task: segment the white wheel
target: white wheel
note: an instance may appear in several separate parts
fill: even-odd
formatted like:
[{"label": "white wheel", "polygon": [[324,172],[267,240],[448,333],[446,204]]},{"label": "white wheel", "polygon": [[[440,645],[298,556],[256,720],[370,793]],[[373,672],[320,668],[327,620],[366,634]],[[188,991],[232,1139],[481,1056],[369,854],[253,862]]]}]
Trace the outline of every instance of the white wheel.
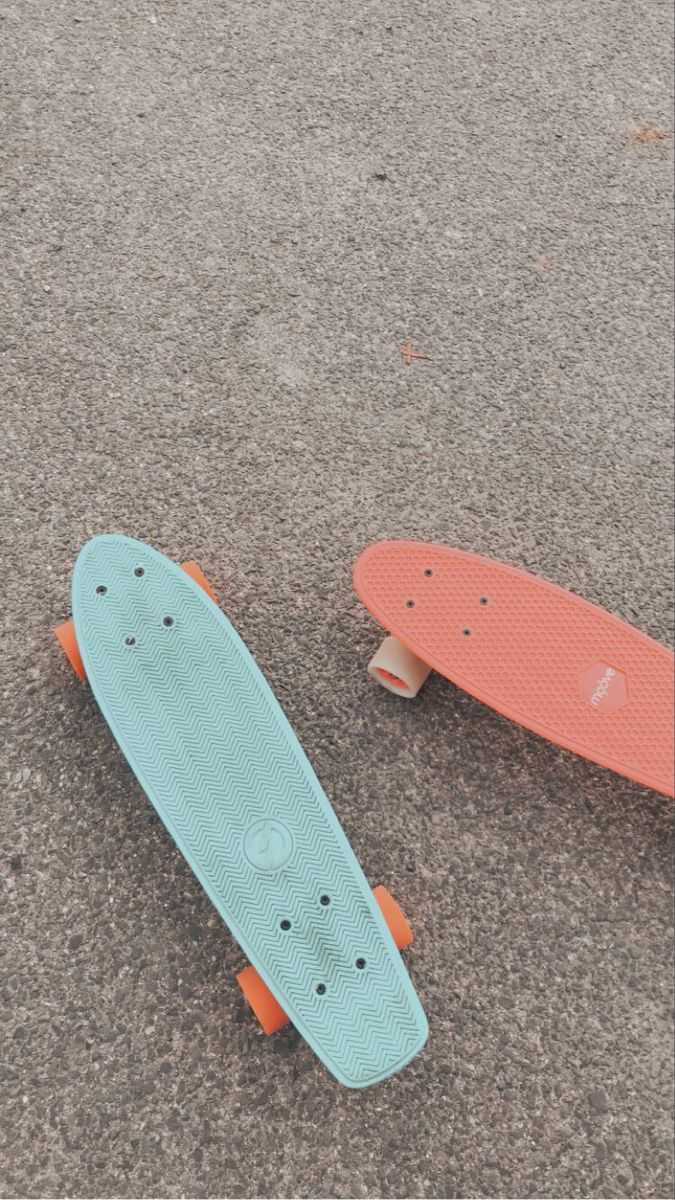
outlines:
[{"label": "white wheel", "polygon": [[399,642],[395,637],[389,636],[384,641],[368,665],[368,672],[381,686],[397,695],[412,699],[416,696],[432,669]]}]

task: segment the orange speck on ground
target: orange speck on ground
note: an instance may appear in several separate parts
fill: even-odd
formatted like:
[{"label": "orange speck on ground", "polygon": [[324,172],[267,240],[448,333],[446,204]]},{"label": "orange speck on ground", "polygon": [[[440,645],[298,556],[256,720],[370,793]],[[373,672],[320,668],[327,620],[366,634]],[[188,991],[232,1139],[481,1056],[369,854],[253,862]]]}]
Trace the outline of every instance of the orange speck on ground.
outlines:
[{"label": "orange speck on ground", "polygon": [[425,359],[428,357],[426,353],[414,351],[413,346],[410,340],[405,347],[398,348],[398,352],[402,355],[406,366],[410,366],[412,361],[415,359]]},{"label": "orange speck on ground", "polygon": [[634,144],[653,144],[665,139],[665,133],[653,126],[647,125],[639,127],[634,127],[627,130],[627,136],[630,142]]}]

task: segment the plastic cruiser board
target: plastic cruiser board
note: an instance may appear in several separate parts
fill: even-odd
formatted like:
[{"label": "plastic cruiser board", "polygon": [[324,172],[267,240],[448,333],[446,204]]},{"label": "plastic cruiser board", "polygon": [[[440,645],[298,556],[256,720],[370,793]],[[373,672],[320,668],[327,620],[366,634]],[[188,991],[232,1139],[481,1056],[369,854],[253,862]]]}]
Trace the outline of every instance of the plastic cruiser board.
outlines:
[{"label": "plastic cruiser board", "polygon": [[[426,1043],[427,1022],[394,940],[406,922],[397,909],[389,925],[302,749],[271,690],[237,632],[201,586],[182,569],[143,543],[120,536],[99,536],[87,543],[76,561],[72,589],[73,626],[56,631],[76,667],[77,651],[99,706],[135,775],[211,900],[251,962],[241,983],[269,1032],[290,1019],[335,1077],[350,1088],[375,1084],[404,1066]],[[394,904],[381,888],[385,911]]]},{"label": "plastic cruiser board", "polygon": [[393,541],[374,544],[364,551],[354,566],[354,585],[359,598],[390,635],[369,665],[369,671],[383,686],[400,695],[413,698],[432,669],[509,718],[562,746],[671,797],[674,790],[674,683],[672,651],[616,617],[576,595],[512,566],[464,551],[431,544]]}]

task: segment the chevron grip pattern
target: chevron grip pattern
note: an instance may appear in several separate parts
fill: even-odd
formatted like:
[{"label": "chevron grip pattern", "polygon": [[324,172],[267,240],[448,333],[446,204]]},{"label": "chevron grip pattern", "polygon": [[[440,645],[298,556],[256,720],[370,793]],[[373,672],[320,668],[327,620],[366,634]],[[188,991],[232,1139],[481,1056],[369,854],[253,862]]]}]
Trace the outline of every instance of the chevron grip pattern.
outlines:
[{"label": "chevron grip pattern", "polygon": [[221,611],[182,570],[141,542],[105,535],[87,543],[77,561],[73,579],[73,617],[88,680],[113,733],[150,800],[227,925],[295,1025],[334,1075],[347,1086],[364,1087],[394,1073],[419,1051],[428,1036],[426,1018],[371,890],[311,767],[272,692],[240,637]]}]

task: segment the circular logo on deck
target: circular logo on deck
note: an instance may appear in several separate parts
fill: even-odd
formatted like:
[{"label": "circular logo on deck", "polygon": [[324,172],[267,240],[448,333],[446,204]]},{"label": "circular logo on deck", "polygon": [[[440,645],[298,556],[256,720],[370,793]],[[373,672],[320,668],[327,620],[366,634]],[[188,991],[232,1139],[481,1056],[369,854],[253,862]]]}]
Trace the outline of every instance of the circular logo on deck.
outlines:
[{"label": "circular logo on deck", "polygon": [[627,678],[623,670],[603,662],[597,662],[580,673],[579,684],[581,696],[589,707],[599,713],[612,713],[625,705],[628,700]]},{"label": "circular logo on deck", "polygon": [[275,818],[265,818],[255,823],[246,833],[243,844],[244,852],[251,865],[258,870],[265,871],[277,870],[285,864],[289,857],[293,848],[293,842],[290,832],[284,824]]}]

